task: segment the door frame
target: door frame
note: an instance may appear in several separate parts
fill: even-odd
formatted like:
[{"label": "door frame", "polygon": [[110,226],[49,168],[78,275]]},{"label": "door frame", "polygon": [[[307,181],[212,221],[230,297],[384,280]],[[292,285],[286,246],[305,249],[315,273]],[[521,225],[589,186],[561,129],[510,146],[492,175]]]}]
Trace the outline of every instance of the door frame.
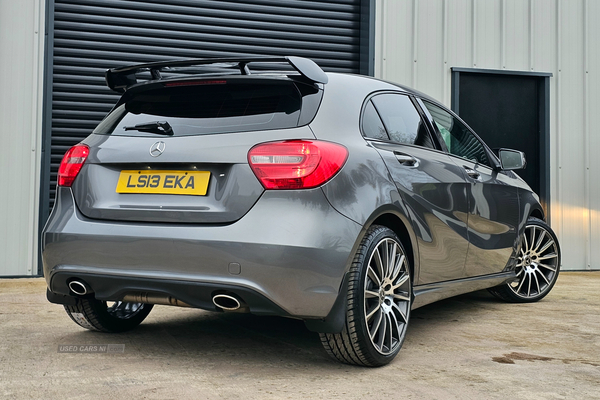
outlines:
[{"label": "door frame", "polygon": [[460,116],[460,106],[459,102],[460,94],[460,79],[462,73],[475,73],[493,75],[526,76],[537,78],[541,82],[538,86],[538,103],[537,107],[538,111],[539,134],[540,140],[539,146],[540,164],[540,173],[539,177],[540,187],[540,201],[546,217],[546,222],[550,224],[551,213],[550,206],[550,96],[550,79],[553,73],[539,72],[485,69],[453,67],[451,69],[451,110]]}]

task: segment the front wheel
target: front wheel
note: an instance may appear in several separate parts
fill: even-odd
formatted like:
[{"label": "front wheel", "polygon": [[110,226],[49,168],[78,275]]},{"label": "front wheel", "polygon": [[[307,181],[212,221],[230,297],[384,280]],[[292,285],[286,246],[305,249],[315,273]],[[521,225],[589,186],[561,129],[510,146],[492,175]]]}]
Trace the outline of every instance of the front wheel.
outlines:
[{"label": "front wheel", "polygon": [[122,302],[120,301],[107,303],[107,302],[94,299],[84,298],[78,298],[75,306],[65,305],[64,307],[70,318],[76,323],[82,327],[91,330],[105,332],[120,332],[130,330],[138,326],[147,316],[153,307],[152,304]]},{"label": "front wheel", "polygon": [[346,322],[342,332],[336,334],[320,333],[321,341],[327,352],[335,359],[344,363],[371,367],[382,366],[392,361],[399,351],[405,339],[409,319],[412,300],[412,287],[409,262],[404,249],[398,237],[393,231],[386,227],[374,225],[368,231],[357,251],[350,272],[348,292]]},{"label": "front wheel", "polygon": [[561,257],[559,244],[556,236],[550,227],[542,220],[531,217],[528,221],[521,240],[521,247],[517,255],[516,276],[514,280],[488,290],[495,296],[503,300],[510,302],[523,303],[539,301],[549,293],[557,280],[560,268]]}]

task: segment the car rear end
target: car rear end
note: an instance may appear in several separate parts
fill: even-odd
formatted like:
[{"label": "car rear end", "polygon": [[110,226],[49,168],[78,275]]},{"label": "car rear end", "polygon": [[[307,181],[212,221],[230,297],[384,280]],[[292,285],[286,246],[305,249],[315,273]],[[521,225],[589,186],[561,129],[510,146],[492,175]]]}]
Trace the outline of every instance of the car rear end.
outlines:
[{"label": "car rear end", "polygon": [[[321,188],[342,169],[349,151],[342,144],[316,140],[309,125],[319,108],[324,86],[296,73],[246,76],[229,75],[153,80],[130,87],[116,106],[89,137],[67,152],[60,166],[56,203],[43,232],[43,265],[51,302],[67,304],[79,296],[90,296],[99,300],[184,305],[211,310],[241,308],[257,314],[282,315],[307,319],[326,318],[336,300],[361,226],[332,209]],[[234,303],[214,302],[216,296]]]}]

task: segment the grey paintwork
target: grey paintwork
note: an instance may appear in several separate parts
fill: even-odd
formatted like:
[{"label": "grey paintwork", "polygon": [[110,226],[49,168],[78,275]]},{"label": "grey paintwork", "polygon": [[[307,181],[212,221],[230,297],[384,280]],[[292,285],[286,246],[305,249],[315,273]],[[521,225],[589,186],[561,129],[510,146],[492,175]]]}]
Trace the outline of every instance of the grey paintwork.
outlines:
[{"label": "grey paintwork", "polygon": [[[177,137],[104,135],[92,134],[82,142],[90,146],[90,155],[80,175],[73,185],[73,192],[80,211],[86,216],[92,218],[131,221],[196,223],[227,223],[238,220],[252,207],[264,190],[249,167],[247,161],[248,150],[257,143],[286,139],[315,139],[310,129],[305,126],[293,129],[210,135]],[[121,169],[146,169],[151,167],[157,169],[168,169],[210,171],[209,196],[187,196],[156,194],[135,194],[119,195],[115,190]],[[165,142],[165,151],[158,157],[152,157],[149,150],[152,145],[158,141]]]},{"label": "grey paintwork", "polygon": [[[419,97],[421,93],[385,82],[363,77],[329,73],[318,114],[309,125],[294,129],[175,138],[90,136],[85,142],[92,148],[87,164],[71,189],[59,187],[57,202],[43,233],[44,272],[49,288],[53,290],[52,276],[58,271],[73,273],[73,277],[86,273],[145,278],[168,282],[184,281],[249,288],[264,296],[293,317],[339,320],[344,311],[345,277],[364,234],[373,221],[389,223],[403,239],[414,268],[415,307],[446,297],[499,284],[513,276],[514,254],[529,215],[543,216],[537,198],[522,180],[512,173],[469,165],[481,172],[481,180],[470,181],[465,173],[463,161],[442,151],[364,139],[358,126],[365,98],[378,91],[396,91]],[[252,145],[269,140],[315,138],[343,144],[350,151],[345,166],[332,180],[319,188],[300,191],[264,191],[247,166],[247,152]],[[114,191],[118,171],[131,163],[138,165],[152,164],[197,166],[214,170],[209,197],[195,200],[149,196],[132,196],[125,210]],[[166,149],[159,162],[148,154],[150,146],[158,140],[166,141]],[[399,152],[419,160],[415,166],[404,166],[396,157]],[[228,265],[233,262],[241,264],[241,275],[228,273]],[[157,205],[172,207],[168,211],[155,209]],[[337,326],[316,328],[337,330]]]},{"label": "grey paintwork", "polygon": [[[169,280],[228,284],[250,288],[264,295],[292,316],[326,317],[336,298],[354,242],[362,227],[331,208],[320,189],[301,191],[267,191],[250,211],[236,223],[222,226],[99,221],[86,218],[77,210],[70,188],[59,188],[58,201],[44,230],[44,275],[51,290],[53,273],[67,270],[76,276],[78,272]],[[241,264],[241,275],[229,274],[228,265],[233,262]]]},{"label": "grey paintwork", "polygon": [[518,227],[520,215],[518,188],[511,185],[511,181],[515,180],[497,172],[486,166],[478,165],[466,160],[453,157],[458,165],[468,168],[479,173],[479,177],[475,179],[465,173],[466,187],[469,206],[468,223],[469,250],[467,255],[466,268],[467,276],[475,276],[495,273],[502,270],[506,265],[516,247],[518,237]]},{"label": "grey paintwork", "polygon": [[[374,143],[389,169],[399,191],[411,213],[412,227],[417,234],[420,256],[419,265],[437,265],[435,269],[420,268],[418,278],[415,282],[417,285],[434,282],[465,278],[465,262],[468,246],[466,221],[468,208],[467,198],[463,183],[464,179],[461,171],[451,160],[447,154],[434,150],[420,147],[387,143]],[[398,160],[397,155],[408,155],[416,160],[414,165],[406,165]]]}]

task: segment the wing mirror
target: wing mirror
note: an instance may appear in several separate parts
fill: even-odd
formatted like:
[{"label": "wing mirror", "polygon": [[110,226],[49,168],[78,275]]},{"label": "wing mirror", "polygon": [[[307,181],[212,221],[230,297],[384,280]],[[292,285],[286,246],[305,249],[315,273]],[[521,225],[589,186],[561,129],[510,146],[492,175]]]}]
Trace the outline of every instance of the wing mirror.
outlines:
[{"label": "wing mirror", "polygon": [[517,150],[507,149],[501,148],[498,152],[502,170],[513,170],[524,169],[527,165],[525,154],[522,152]]}]

